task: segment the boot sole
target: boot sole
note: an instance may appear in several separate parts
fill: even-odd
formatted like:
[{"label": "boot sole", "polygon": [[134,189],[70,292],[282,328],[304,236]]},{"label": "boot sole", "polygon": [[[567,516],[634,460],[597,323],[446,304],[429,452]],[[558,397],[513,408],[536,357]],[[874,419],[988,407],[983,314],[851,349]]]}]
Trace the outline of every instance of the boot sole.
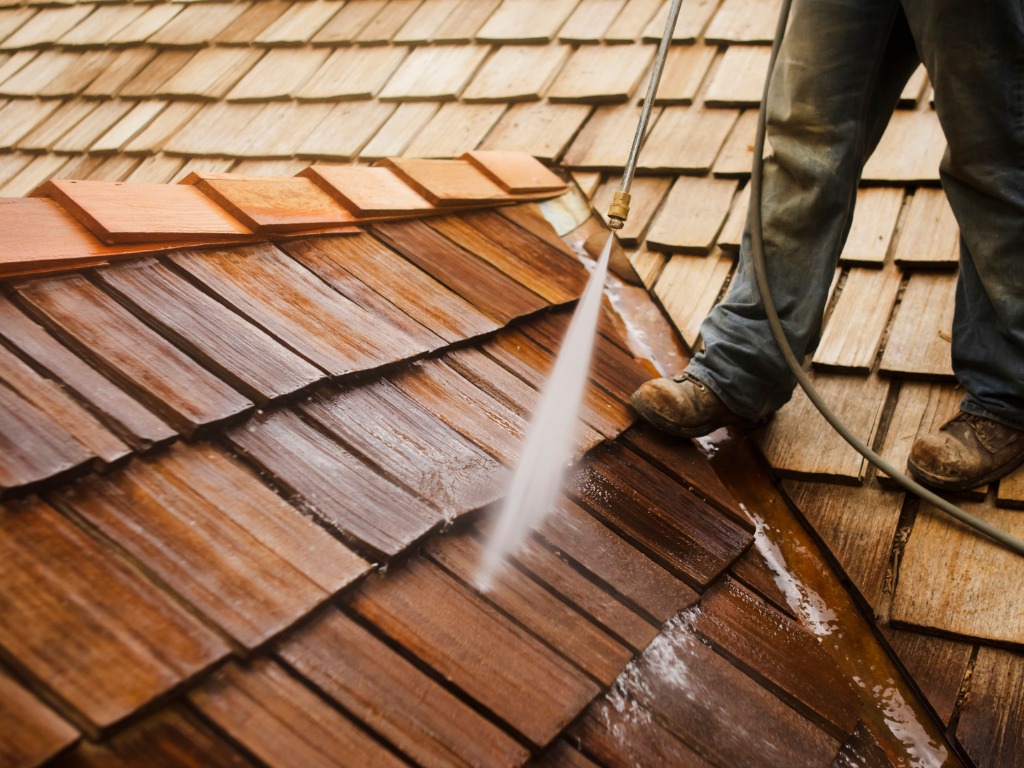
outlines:
[{"label": "boot sole", "polygon": [[967,480],[959,480],[936,475],[918,467],[908,460],[907,467],[912,477],[921,483],[939,490],[952,491],[966,491],[995,481],[1000,479],[1024,464],[1024,451],[1020,455],[998,468],[979,478]]}]

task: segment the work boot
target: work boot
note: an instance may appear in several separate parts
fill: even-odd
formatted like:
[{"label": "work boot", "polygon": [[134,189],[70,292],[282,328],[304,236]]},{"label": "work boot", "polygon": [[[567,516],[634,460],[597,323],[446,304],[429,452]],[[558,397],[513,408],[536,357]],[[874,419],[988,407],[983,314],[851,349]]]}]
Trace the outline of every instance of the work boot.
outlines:
[{"label": "work boot", "polygon": [[961,411],[957,416],[942,426],[939,430],[916,441],[911,450],[907,465],[914,478],[920,482],[940,489],[954,491],[965,490],[997,480],[1024,463],[1024,431],[1011,428],[995,421]]},{"label": "work boot", "polygon": [[691,438],[706,435],[724,426],[735,425],[753,426],[754,424],[731,411],[714,392],[702,382],[686,373],[673,379],[661,378],[646,382],[632,394],[631,403],[640,416],[656,427],[675,436]]}]

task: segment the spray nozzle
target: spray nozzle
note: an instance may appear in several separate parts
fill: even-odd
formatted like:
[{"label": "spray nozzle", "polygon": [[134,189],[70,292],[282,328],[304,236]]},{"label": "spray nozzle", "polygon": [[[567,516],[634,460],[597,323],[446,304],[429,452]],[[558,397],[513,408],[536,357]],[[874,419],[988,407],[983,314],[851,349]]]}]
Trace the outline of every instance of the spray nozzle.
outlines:
[{"label": "spray nozzle", "polygon": [[618,191],[614,194],[612,202],[608,210],[609,227],[614,230],[618,230],[622,229],[629,213],[631,195],[627,192]]}]

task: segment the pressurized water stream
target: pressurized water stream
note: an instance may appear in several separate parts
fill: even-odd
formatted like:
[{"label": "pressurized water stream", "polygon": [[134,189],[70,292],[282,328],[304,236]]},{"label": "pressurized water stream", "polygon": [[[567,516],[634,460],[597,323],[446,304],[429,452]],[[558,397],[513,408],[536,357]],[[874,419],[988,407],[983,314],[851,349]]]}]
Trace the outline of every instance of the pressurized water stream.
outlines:
[{"label": "pressurized water stream", "polygon": [[572,458],[579,413],[589,370],[613,235],[609,234],[571,321],[552,371],[545,385],[527,431],[524,446],[484,553],[477,577],[479,588],[486,590],[508,557],[516,552],[529,535],[552,509],[562,489],[566,470]]}]

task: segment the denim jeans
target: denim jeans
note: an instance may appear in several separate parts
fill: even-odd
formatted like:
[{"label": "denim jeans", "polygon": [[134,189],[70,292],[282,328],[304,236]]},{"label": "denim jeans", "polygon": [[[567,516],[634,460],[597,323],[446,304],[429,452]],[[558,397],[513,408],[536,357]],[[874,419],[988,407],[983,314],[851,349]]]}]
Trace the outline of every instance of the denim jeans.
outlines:
[{"label": "denim jeans", "polygon": [[[961,231],[961,268],[957,287],[952,348],[953,370],[965,391],[964,410],[1024,429],[1024,13],[1022,0],[795,0],[786,37],[770,84],[767,122],[772,154],[764,166],[763,205],[764,236],[769,282],[785,330],[798,359],[811,352],[819,339],[826,296],[849,228],[862,167],[882,136],[906,80],[923,60],[935,90],[935,107],[949,146],[940,166],[940,178]],[[725,299],[713,309],[701,327],[705,346],[687,370],[714,390],[732,410],[750,419],[762,418],[788,401],[795,383],[770,332],[755,283],[749,252],[749,234],[744,235],[736,276]]]}]

